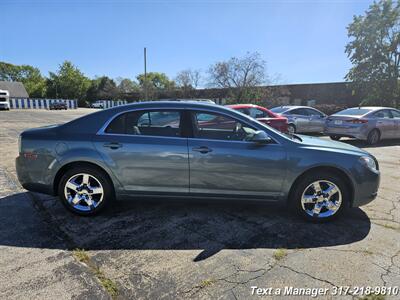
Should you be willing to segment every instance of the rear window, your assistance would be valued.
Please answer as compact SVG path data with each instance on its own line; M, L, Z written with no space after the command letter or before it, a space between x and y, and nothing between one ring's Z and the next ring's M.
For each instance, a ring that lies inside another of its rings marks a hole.
M125 113L115 118L105 130L106 133L115 134L143 135L152 136L156 136L177 137L181 136L180 129L180 123L181 115L179 111L164 110L166 111L159 110L161 111L138 111Z
M284 107L276 107L269 110L275 113L280 113L284 112L288 110L288 108Z
M354 108L349 108L334 114L335 115L357 115L359 116L364 115L372 111L370 109Z

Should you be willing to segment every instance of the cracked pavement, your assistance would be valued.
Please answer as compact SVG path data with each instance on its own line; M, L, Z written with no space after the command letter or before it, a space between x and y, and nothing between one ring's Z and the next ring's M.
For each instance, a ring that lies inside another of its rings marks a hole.
M281 207L261 204L213 202L209 201L141 200L119 203L103 214L93 218L77 217L67 212L55 197L27 192L20 187L16 178L14 161L17 154L18 135L23 129L68 121L92 110L86 109L65 111L43 111L35 110L0 112L0 158L0 298L15 299L36 299L111 298L87 266L74 260L72 250L77 248L86 250L92 262L117 285L120 299L257 299L262 297L251 294L251 286L281 288L288 286L303 288L350 286L400 286L400 141L384 141L376 147L366 149L378 158L382 175L379 193L376 200L364 207L350 210L336 222L325 224L310 224L292 216ZM273 255L277 249L284 249L285 254L280 260ZM361 142L346 140L356 146L365 147ZM395 295L386 299L399 299Z

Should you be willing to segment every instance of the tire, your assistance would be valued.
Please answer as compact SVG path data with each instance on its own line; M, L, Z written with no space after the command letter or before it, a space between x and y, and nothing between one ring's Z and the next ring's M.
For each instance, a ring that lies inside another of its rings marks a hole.
M112 183L106 174L102 171L90 166L83 166L81 167L74 167L68 170L62 175L58 188L58 194L62 203L67 209L75 214L83 216L92 216L97 214L106 208L114 199L114 189ZM86 175L86 186L85 183L85 177Z
M350 193L347 184L338 176L335 174L318 171L316 172L307 174L300 179L296 184L291 195L289 203L293 212L309 221L318 223L332 221L342 214L344 210L349 207L350 199ZM315 191L314 184L318 182L317 186L319 186L322 192L327 191L334 186L336 190L332 189L332 194L328 197L325 196L328 194L317 196ZM330 209L326 205L330 205ZM318 214L318 209L320 210Z
M290 134L292 134L296 133L296 126L293 124L289 124L287 128L287 132Z
M380 140L380 133L378 129L374 129L370 131L367 137L367 143L368 145L372 145L377 144Z
M340 136L332 135L331 134L330 139L331 139L335 141L339 141L341 137Z

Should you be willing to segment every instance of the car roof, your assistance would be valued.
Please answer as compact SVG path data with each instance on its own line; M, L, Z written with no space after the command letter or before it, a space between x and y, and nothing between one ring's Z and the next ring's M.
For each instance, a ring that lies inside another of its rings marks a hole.
M226 105L226 107L235 108L245 108L258 107L265 108L263 107L258 105L252 104L229 104L231 105Z
M112 117L116 115L116 114L128 112L132 110L168 108L173 109L181 109L185 108L190 109L203 109L218 112L222 112L228 110L234 111L233 109L212 103L201 101L194 101L189 99L186 101L173 101L169 100L149 101L138 102L117 106L102 110L80 117L62 125L63 128L68 128L71 130L85 130L85 132L92 132L98 130L98 124L103 124ZM240 113L236 111L236 113Z
M396 109L394 108L389 107L373 106L359 106L361 107L356 107L346 108L349 109L365 109L374 110L389 109Z
M288 105L284 106L281 106L281 107L293 109L296 108L307 108L316 109L314 108L309 106L293 105Z
M123 108L124 110L128 108L132 108L133 109L141 107L151 108L154 107L169 107L167 106L176 107L203 107L214 108L219 106L214 103L215 102L209 102L202 99L201 100L191 99L169 99L165 100L147 101L146 101L131 103L111 108L109 109L114 109Z

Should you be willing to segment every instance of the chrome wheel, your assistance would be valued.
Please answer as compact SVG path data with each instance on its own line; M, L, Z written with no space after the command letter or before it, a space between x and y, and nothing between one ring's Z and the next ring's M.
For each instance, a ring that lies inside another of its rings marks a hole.
M301 204L302 208L309 216L317 218L324 218L329 217L333 215L338 211L341 206L342 202L342 193L337 185L329 181L325 180L319 180L314 182L307 186L302 195L301 200Z
M369 139L369 143L372 144L376 144L379 140L379 132L377 130L373 130L370 134Z
M92 175L85 173L81 173L75 175L68 179L65 185L64 190L64 195L67 200L69 205L75 209L83 212L92 211L103 201L104 195L104 190L99 180Z

